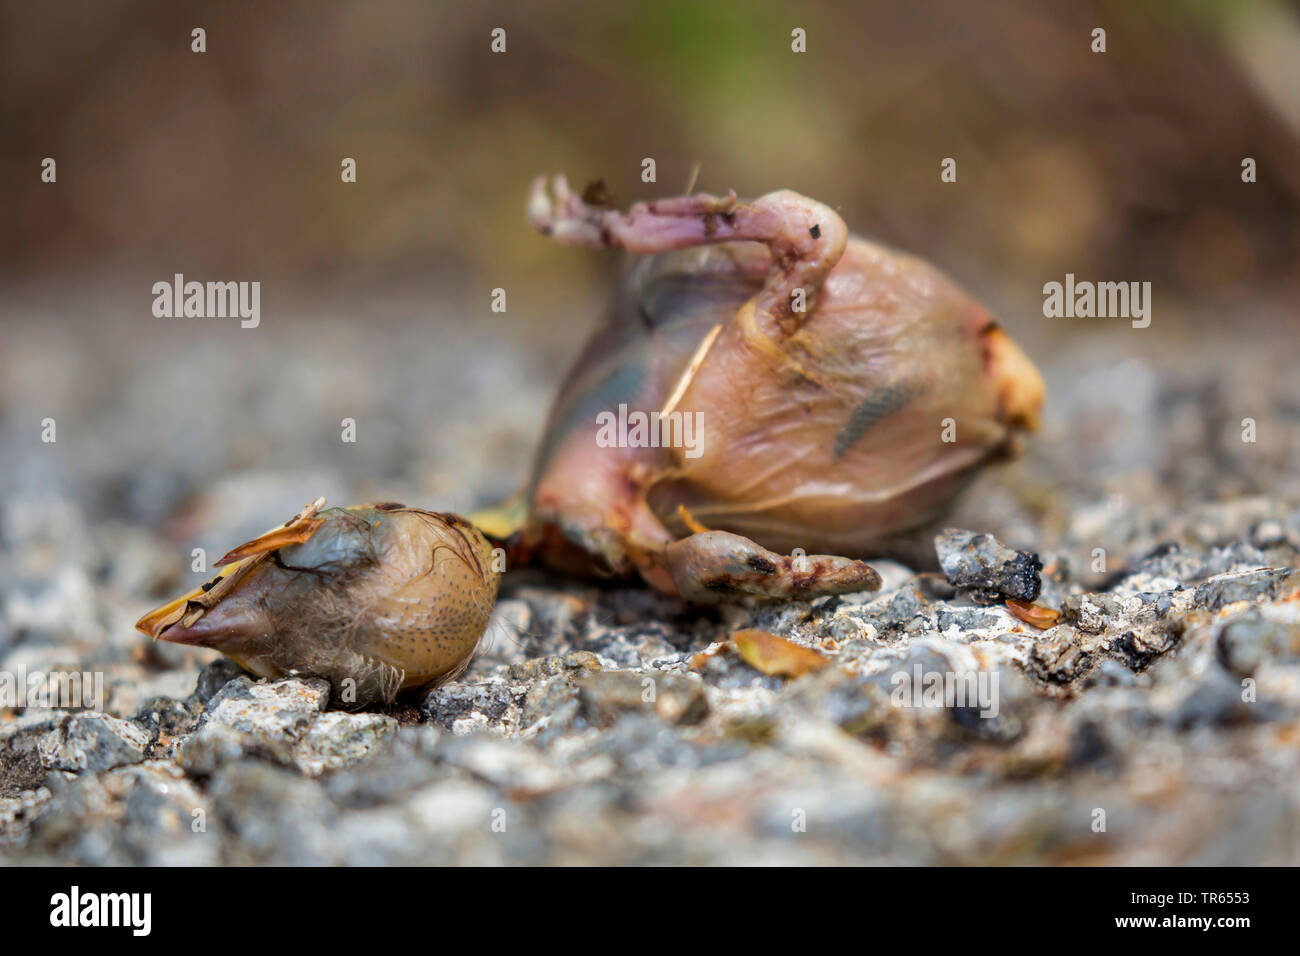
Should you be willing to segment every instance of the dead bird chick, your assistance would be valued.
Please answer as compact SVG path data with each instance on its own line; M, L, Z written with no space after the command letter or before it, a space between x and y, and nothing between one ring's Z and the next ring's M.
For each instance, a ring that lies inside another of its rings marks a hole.
M143 616L135 627L156 639L219 650L259 677L312 676L329 680L338 703L362 705L378 701L391 702L399 693L452 680L466 669L488 623L499 585L501 571L487 540L461 517L390 504L321 510L325 499L319 499L282 526L229 552L213 581Z
M694 194L634 204L626 213L571 192L563 177L536 180L528 209L534 226L557 243L624 250L630 261L608 317L574 365L553 407L530 482L513 507L472 516L478 526L501 539L519 541L521 554L561 571L634 577L693 601L803 597L875 589L880 579L862 559L889 555L921 535L980 468L1018 454L1021 432L1036 427L1044 382L1032 363L984 308L926 261L853 235L834 208L792 191L775 191L747 203L735 197Z

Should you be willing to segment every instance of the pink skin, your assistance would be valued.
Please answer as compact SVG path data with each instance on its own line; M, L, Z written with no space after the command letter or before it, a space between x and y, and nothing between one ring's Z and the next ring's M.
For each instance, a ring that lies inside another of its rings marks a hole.
M874 587L875 574L859 560L805 557L796 568L765 549L827 551L857 557L915 553L917 529L938 517L979 466L1015 453L1017 428L1034 426L1043 386L1033 365L977 303L925 261L849 235L844 222L830 207L790 191L773 192L749 203L702 194L635 204L626 212L588 206L559 178L534 182L528 212L536 228L563 244L622 249L648 258L633 262L610 318L582 354L556 402L535 473L525 537L550 565L575 571L584 557L618 574L634 568L656 588L701 599L701 580L710 595L808 596ZM624 404L639 412L673 411L699 416L706 438L693 456L676 447L597 447L595 414ZM704 528L730 532L730 536L692 534ZM752 565L775 568L755 578Z
M792 191L775 191L749 203L739 203L733 190L727 197L698 194L634 204L626 213L589 208L569 188L562 174L553 180L553 198L547 194L545 176L534 180L528 210L533 227L563 245L617 248L639 255L657 254L690 247L739 240L759 241L768 245L773 265L755 302L760 331L768 335L777 335L776 323L786 335L794 331L811 311L827 276L843 254L849 233L841 217L827 206ZM801 315L792 310L792 292L803 289L806 307Z
M864 562L824 555L803 556L795 563L739 535L720 532L693 535L677 541L647 504L646 491L661 470L660 448L609 448L595 455L593 433L582 427L553 452L548 471L534 493L534 517L544 515L585 550L599 556L608 567L620 572L631 562L652 586L702 602L730 594L792 597L878 589L879 576ZM650 254L738 240L760 241L769 247L771 263L753 303L753 325L745 335L781 340L798 330L813 307L826 278L843 253L849 235L841 218L826 206L790 191L775 192L750 203L739 203L733 193L723 198L703 194L636 204L626 213L590 208L570 191L562 175L553 182L553 196L547 193L545 177L535 181L528 208L535 228L564 244L622 248L631 253ZM802 290L803 309L796 308L795 290Z

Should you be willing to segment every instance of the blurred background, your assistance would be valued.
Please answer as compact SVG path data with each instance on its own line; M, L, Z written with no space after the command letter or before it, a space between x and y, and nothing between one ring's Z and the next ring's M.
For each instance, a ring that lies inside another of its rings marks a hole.
M4 180L14 190L3 240L5 274L213 272L353 291L363 284L412 280L477 303L482 285L565 282L598 269L597 257L557 256L523 227L520 210L527 182L540 171L566 170L575 180L604 178L619 203L681 190L698 161L700 188L754 195L784 186L833 202L858 230L931 256L972 284L1038 287L1040 275L1141 273L1167 296L1255 296L1260 285L1294 278L1300 255L1297 227L1300 25L1293 7L1268 0L1164 0L1146 3L914 2L799 3L668 2L651 4L358 2L199 3L62 1L3 5ZM59 187L43 189L36 174L45 155L59 159ZM1246 155L1258 160L1259 182L1243 189L1239 166ZM358 159L358 184L341 186L339 160ZM958 159L956 188L938 179L940 158ZM657 159L659 184L640 183L641 158ZM190 52L190 30L207 30L207 54ZM808 53L790 52L792 28L807 31ZM1107 53L1091 53L1091 29L1107 30ZM507 30L507 52L490 52L490 30Z
M639 588L605 589L511 574L472 671L424 701L423 717L455 735L402 734L392 755L318 784L259 760L235 761L195 790L169 761L76 774L50 772L44 748L77 744L55 713L0 707L0 849L26 843L31 860L64 862L674 862L1295 862L1300 646L1292 596L1250 607L1227 634L1156 606L1268 592L1300 549L1300 11L1281 0L665 2L0 0L0 672L102 672L108 713L151 737L151 755L171 755L233 668L200 669L215 653L145 639L132 628L141 613L211 577L204 564L324 495L334 504L392 500L461 513L512 494L524 481L553 393L610 299L619 256L556 246L529 229L523 207L534 175L564 171L577 186L602 178L617 205L696 189L752 196L788 187L837 207L852 230L931 259L980 299L1042 369L1048 388L1043 424L1018 462L984 472L949 520L1043 555L1048 604L1097 590L1109 629L1035 634L974 609L923 599L909 568L880 565L895 583L875 604L789 604L700 615ZM977 734L964 718L877 714L857 679L834 667L790 687L717 654L703 680L719 713L696 729L641 712L641 677L687 663L736 626L835 638L855 667L1000 668L1010 723ZM1151 321L1044 317L1043 287L1070 274L1087 281L1151 282ZM186 280L260 282L260 320L154 317L154 283ZM633 670L595 673L583 699L625 714L592 737L553 662L575 650ZM493 806L524 812L514 845L478 825ZM189 840L192 808L210 800L217 841ZM812 807L818 835L790 843L790 806ZM1261 705L1244 716L1237 673L1258 673ZM351 747L347 719L315 722L328 746ZM1097 843L1091 813L1114 807L1112 840ZM495 731L546 724L547 733L501 742ZM829 727L872 727L852 748ZM356 159L357 182L341 182L343 158ZM957 182L940 181L943 159L956 159ZM57 182L41 182L43 159L56 160ZM641 182L643 159L655 159L657 182ZM205 30L206 53L190 52L194 28ZM792 30L805 31L807 53L791 52Z
M577 185L601 177L618 204L682 191L698 163L698 189L751 195L791 187L836 206L855 231L928 257L975 292L1044 368L1052 390L1039 457L1049 481L1089 480L1087 495L1105 501L1110 472L1207 496L1267 492L1296 471L1295 451L1274 432L1256 448L1206 456L1250 410L1293 418L1300 241L1300 15L1277 0L1054 3L875 2L437 3L391 0L274 3L64 0L0 5L0 165L8 227L0 231L0 431L9 546L57 522L47 510L164 534L179 550L198 541L219 549L286 517L319 492L336 501L394 497L464 510L513 492L524 476L551 394L616 281L617 256L554 247L528 229L522 207L532 176L564 170ZM1152 282L1153 325L1134 331L1124 319L1044 319L1042 286L1070 272L1082 279ZM261 327L245 330L234 320L154 318L151 286L178 273L195 280L261 281ZM42 158L57 159L57 183L40 182ZM1176 377L1189 361L1212 371L1189 382ZM357 183L340 182L342 158L357 160ZM957 159L957 183L940 182L943 158ZM357 420L357 443L340 442L342 419ZM507 290L507 312L491 312L491 289ZM656 159L657 183L640 182L644 157ZM1242 183L1242 158L1256 160L1259 181ZM44 418L57 421L57 443L39 441ZM206 30L206 53L190 52L193 28ZM793 28L806 30L807 53L791 52ZM506 52L489 48L495 27L506 29ZM1106 53L1092 53L1094 28L1106 30Z

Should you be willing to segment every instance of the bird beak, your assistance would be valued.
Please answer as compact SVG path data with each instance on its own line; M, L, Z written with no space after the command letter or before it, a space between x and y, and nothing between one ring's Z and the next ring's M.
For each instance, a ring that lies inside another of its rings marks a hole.
M226 632L241 623L251 624L254 610L247 600L231 600L219 614L212 611L227 598L279 548L306 542L324 522L316 516L325 503L325 498L318 498L286 523L232 550L219 561L220 569L213 579L190 592L146 613L134 624L137 629L154 639L163 639L178 643L206 644L219 632Z

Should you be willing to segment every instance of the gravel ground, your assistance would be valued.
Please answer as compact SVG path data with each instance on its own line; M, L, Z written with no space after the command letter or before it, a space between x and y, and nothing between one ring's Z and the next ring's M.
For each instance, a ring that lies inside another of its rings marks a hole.
M514 490L569 346L501 352L502 329L439 331L435 348L420 323L350 323L323 313L309 327L261 328L256 351L233 328L154 331L147 351L113 346L147 318L98 323L73 336L66 324L27 322L6 332L0 416L5 463L0 508L0 671L102 673L103 709L0 708L0 852L6 862L99 864L953 863L1283 864L1300 862L1300 387L1293 342L1225 329L1212 341L1106 330L1069 349L1034 350L1049 383L1047 424L1022 461L982 477L949 520L1042 559L1040 603L1062 613L1045 631L1023 622L987 593L955 588L935 569L881 562L882 591L814 601L697 609L641 589L601 587L528 573L509 575L485 648L462 679L387 712L332 713L322 681L255 682L215 654L145 641L130 625L147 607L204 577L189 571L192 548L224 549L283 519L320 493L336 504L379 498L464 510ZM821 656L788 656L799 676L760 672L729 638L744 628L776 634ZM972 674L985 695L959 706L900 691L902 677ZM359 443L341 447L338 422L357 418ZM57 420L57 443L38 440L44 417ZM1256 442L1243 441L1243 419L1254 420Z

